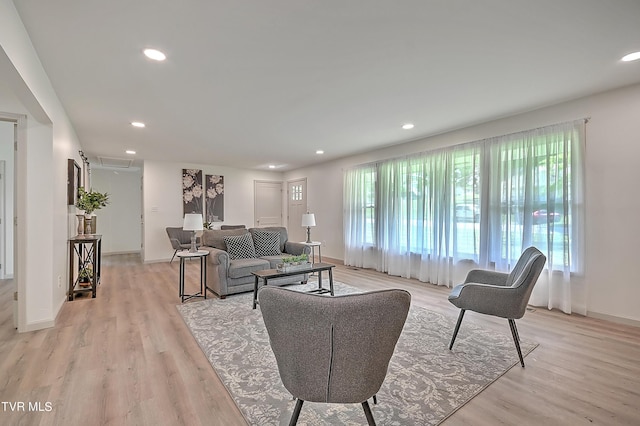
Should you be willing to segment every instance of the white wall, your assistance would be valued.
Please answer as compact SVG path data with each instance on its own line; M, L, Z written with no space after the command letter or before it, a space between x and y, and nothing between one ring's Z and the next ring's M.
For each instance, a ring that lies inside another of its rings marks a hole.
M56 316L66 298L66 286L68 250L67 241L71 234L70 225L76 208L66 206L67 158L73 158L80 163L79 153L80 144L73 128L40 62L27 33L11 0L0 0L0 78L10 83L10 88L19 102L8 101L7 112L27 115L23 134L24 138L19 140L19 147L15 166L17 171L17 186L16 209L18 217L18 229L15 237L18 242L16 253L17 265L14 273L17 279L21 310L21 317L18 323L20 332L52 326Z
M314 230L315 238L324 241L323 255L343 260L344 246L342 235L342 186L343 170L356 165L510 133L575 119L591 117L587 125L586 180L586 275L587 309L589 314L606 318L610 316L623 320L640 321L640 288L635 260L640 233L640 196L637 185L640 181L640 168L637 163L640 156L640 84L538 110L512 117L352 157L286 173L285 180L308 177L308 199L310 211L315 212L318 225Z
M141 169L109 169L91 168L91 185L93 190L109 194L109 205L95 212L97 219L97 233L102 234L102 254L141 252L141 241L142 185Z
M5 162L5 169L0 184L4 186L4 196L5 200L3 222L1 225L4 236L4 259L0 259L2 263L2 269L0 276L10 279L13 275L14 262L13 247L14 242L13 233L13 226L14 204L13 200L14 194L14 122L0 121L0 160Z
M165 228L182 226L183 218L182 185L182 169L201 169L203 173L203 180L206 174L224 176L225 186L224 202L225 220L221 224L243 224L249 227L253 226L254 220L254 180L282 181L282 174L274 172L263 172L210 165L165 162L145 161L143 171L144 253L144 261L149 262L169 260L173 253Z

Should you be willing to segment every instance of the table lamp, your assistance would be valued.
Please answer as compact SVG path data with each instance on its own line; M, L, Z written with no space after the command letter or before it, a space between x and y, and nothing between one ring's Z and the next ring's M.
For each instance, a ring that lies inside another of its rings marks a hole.
M188 231L193 231L191 238L191 246L189 250L190 253L194 253L198 251L196 244L196 231L203 231L203 219L202 214L195 214L185 214L184 219L183 226L183 230Z
M312 227L316 226L315 217L313 213L312 213L307 212L307 213L302 215L302 225L303 227L307 227L307 243L311 243L310 231L310 227Z

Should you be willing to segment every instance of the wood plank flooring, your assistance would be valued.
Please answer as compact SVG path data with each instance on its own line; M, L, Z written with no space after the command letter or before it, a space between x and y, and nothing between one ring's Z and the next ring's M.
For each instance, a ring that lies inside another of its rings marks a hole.
M18 335L12 324L12 287L0 281L0 402L0 425L242 425L247 424L175 309L178 302L178 261L143 265L136 255L104 256L102 282L95 300L86 295L65 304L53 328ZM443 425L640 425L640 328L536 308L518 322L520 335L541 344L525 359L526 369L516 366L449 418ZM412 293L413 303L449 316L454 321L459 311L447 301L448 289L366 270L359 270L339 265L333 274L336 280L366 290L394 287L406 289ZM510 334L507 321L468 312L463 323L471 322L496 332ZM195 291L199 277L199 264L187 265L187 292ZM12 411L9 403L24 402L24 410Z

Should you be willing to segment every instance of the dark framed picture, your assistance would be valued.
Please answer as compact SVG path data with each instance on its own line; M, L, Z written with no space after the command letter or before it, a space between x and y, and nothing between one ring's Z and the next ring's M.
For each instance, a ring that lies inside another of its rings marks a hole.
M192 169L183 169L182 173L183 193L183 214L194 213L203 214L203 209L202 200L203 196L202 177L202 170Z
M205 217L207 222L220 222L224 221L224 176L216 175L206 175L206 188Z
M81 185L82 180L82 176L81 169L77 162L72 159L68 159L68 175L67 180L68 194L68 198L67 205L75 205L77 201L78 197L78 191Z

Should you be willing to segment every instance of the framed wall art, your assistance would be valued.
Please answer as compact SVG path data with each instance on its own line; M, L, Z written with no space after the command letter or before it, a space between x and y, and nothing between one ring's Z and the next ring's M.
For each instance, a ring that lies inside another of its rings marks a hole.
M220 222L224 221L224 177L219 175L206 175L206 189L205 220L208 222Z
M202 170L192 169L183 169L182 174L183 202L183 214L194 213L203 214L203 197L202 174Z
M75 205L77 201L78 197L78 191L81 185L82 181L82 174L81 169L77 162L72 159L68 159L68 165L67 188L67 198L68 196L67 205Z

